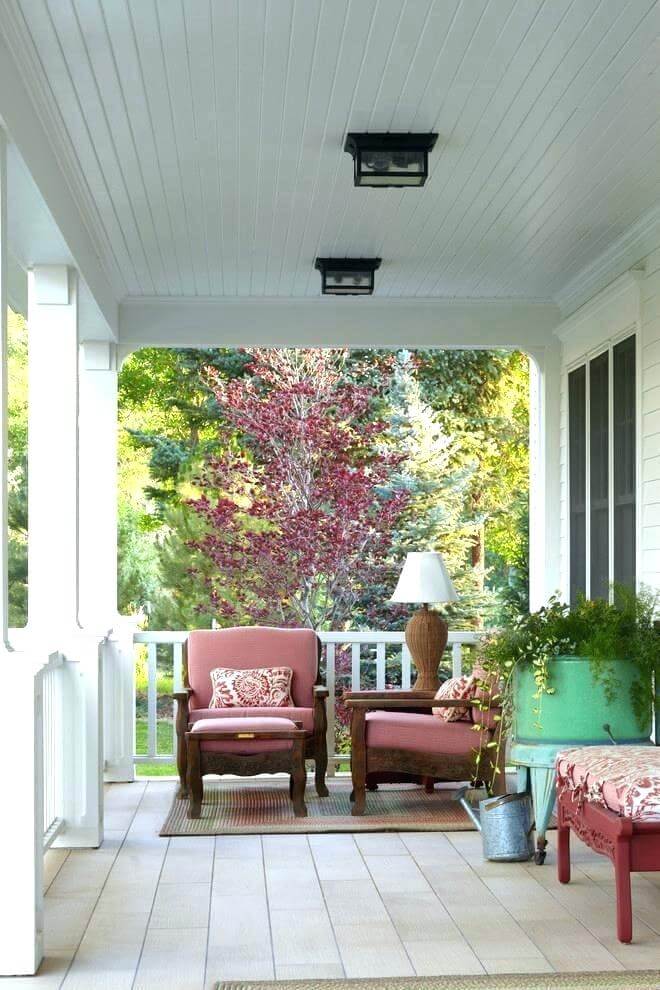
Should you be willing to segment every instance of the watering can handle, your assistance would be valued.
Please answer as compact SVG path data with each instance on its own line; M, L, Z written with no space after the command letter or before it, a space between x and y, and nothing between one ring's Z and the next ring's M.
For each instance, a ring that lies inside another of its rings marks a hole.
M524 800L528 798L528 792L517 792L515 793L506 794L496 799L489 802L488 809L489 810L493 809L514 801Z

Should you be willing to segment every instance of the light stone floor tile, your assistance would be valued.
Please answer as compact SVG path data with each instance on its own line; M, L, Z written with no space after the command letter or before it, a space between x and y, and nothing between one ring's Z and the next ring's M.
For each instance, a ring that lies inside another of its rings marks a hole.
M266 867L281 867L287 864L304 866L311 865L312 859L311 851L306 835L302 834L266 835L262 837L263 854Z
M565 917L553 920L520 921L525 931L555 970L562 971L572 970L579 971L620 970L624 967L587 929L574 919Z
M423 833L401 833L400 837L407 850L419 866L440 864L447 865L449 861L459 862L461 857L459 853L453 847L446 834L425 832Z
M95 990L99 988L106 990L130 990L140 956L145 932L146 916L143 925L118 924L116 919L104 925L90 925L80 945L63 985L63 990Z
M211 887L210 883L159 884L155 898L149 927L155 929L179 929L208 928Z
M363 856L371 856L382 855L386 856L409 855L408 851L401 838L397 833L356 833L354 836L355 841Z
M347 976L357 978L414 975L414 969L404 947L391 923L376 923L372 925L359 926L351 925L335 925L334 927L341 957Z
M521 956L510 960L506 957L488 958L482 960L482 964L486 972L491 975L500 974L515 974L550 973L553 971L550 963L540 955L528 956L530 957Z
M214 891L228 895L235 891L247 895L265 895L265 875L262 860L256 860L227 859L216 857L214 865L213 880Z
M266 879L268 900L271 910L294 909L314 909L323 907L323 897L319 881L312 865L301 866L297 864L293 866L279 865L275 867L266 866Z
M235 894L228 896L217 896L214 891L211 900L211 906L209 936L209 945L217 945L256 950L256 958L260 959L272 957L268 905L266 900L263 896Z
M135 980L134 990L199 990L203 987L206 957L206 930L194 928L190 929L148 930Z
M445 938L450 939L459 935L459 930L446 909L433 891L412 893L386 893L382 895L385 908L399 935L405 941L409 940L417 942L424 940L434 941Z
M349 881L339 880L322 882L322 887L328 911L333 923L354 924L368 924L378 921L387 921L389 916L380 894L371 879Z
M93 912L96 901L96 896L71 896L59 898L48 896L44 899L44 939L46 953L75 950L78 946Z
M260 835L228 835L215 837L215 857L244 860L251 859L263 860L263 853Z
M43 890L47 891L57 875L71 851L67 849L49 848L44 855L43 876Z
M364 855L365 862L373 880L379 891L391 893L416 892L428 892L431 888L420 868L410 856Z
M275 965L294 965L311 963L326 964L335 964L341 962L327 911L323 908L318 910L274 910L271 914L271 925Z
M174 837L170 839L160 878L160 883L182 883L210 882L213 870L214 846L214 837L198 836L193 837Z
M459 936L452 939L444 938L433 941L429 940L418 941L404 940L404 946L418 976L437 975L456 975L479 974L485 971L474 952L465 939Z

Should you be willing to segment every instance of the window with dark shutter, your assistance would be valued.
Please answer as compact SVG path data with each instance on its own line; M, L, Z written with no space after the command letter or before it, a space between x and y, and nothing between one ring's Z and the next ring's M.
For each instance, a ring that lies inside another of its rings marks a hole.
M612 353L613 369L613 576L615 581L634 589L636 578L636 406L635 383L636 368L635 337L631 336L614 347Z
M609 352L605 352L589 362L589 442L590 470L589 474L590 492L589 506L590 510L590 571L589 594L591 598L607 598L609 594L609 379Z
M586 367L582 366L569 374L568 379L569 423L569 472L570 556L570 603L575 603L579 594L586 594Z

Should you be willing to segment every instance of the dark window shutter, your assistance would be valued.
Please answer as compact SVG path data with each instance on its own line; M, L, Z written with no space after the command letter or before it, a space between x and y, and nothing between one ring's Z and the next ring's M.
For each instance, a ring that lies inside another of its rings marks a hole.
M636 576L636 393L635 385L636 367L635 336L631 336L613 348L613 449L614 456L613 477L614 581L635 588Z
M609 397L609 353L605 352L591 361L589 378L590 414L589 448L590 452L590 598L607 598L609 594Z
M579 594L586 593L586 367L582 366L568 375L569 431L569 475L570 579L570 600L573 605Z

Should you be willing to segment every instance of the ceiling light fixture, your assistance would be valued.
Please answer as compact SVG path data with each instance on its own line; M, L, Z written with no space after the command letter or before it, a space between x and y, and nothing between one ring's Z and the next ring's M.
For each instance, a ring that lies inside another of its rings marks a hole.
M363 134L349 133L346 138L344 150L352 155L354 162L354 185L373 187L418 187L423 186L428 176L428 155L435 145L438 135L434 133L419 134L403 133L367 133Z
M374 287L374 271L380 267L381 258L363 259L349 259L317 258L315 262L315 268L321 272L322 282L322 295L369 295L373 293Z

